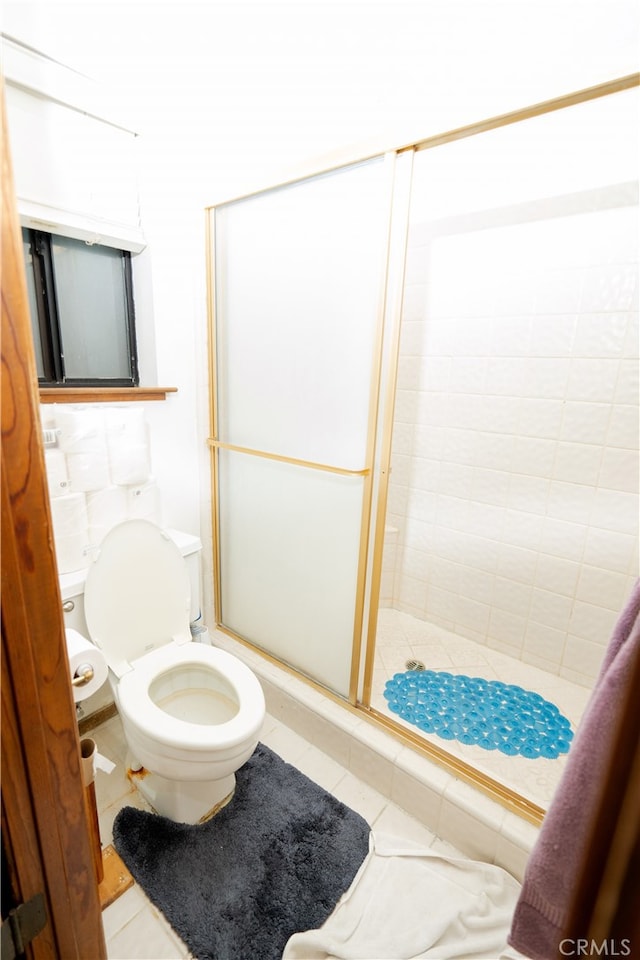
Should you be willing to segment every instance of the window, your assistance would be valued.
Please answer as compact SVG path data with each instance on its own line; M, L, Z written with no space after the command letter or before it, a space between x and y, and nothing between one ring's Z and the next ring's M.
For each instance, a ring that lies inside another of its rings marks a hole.
M31 229L23 229L22 233L31 319L38 375L40 386L137 386L139 381L133 306L131 260L129 252Z

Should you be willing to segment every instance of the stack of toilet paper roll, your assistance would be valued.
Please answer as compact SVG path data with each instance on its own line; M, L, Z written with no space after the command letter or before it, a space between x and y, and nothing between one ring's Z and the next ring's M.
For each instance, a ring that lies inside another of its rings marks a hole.
M109 462L105 431L100 411L80 409L63 409L58 413L56 418L59 449L65 454L69 482L74 493L96 490L109 485L110 481Z
M108 407L58 406L48 413L42 427L55 432L58 446L45 449L45 455L59 572L68 573L88 567L95 550L111 528L129 518L145 518L161 524L160 493L150 471L150 437L143 409L126 406Z
M56 414L55 419L58 448L46 450L47 469L51 468L53 473L49 477L50 488L63 488L63 469L66 473L65 494L51 498L51 508L58 566L60 573L68 573L88 566L91 558L88 515L85 492L108 485L109 476L106 441L100 418L95 411L62 407Z
M120 407L101 409L75 408L61 410L56 416L56 430L59 448L65 455L69 482L74 492L85 491L94 491L110 485L139 485L148 481L150 474L150 449L148 431L143 410Z
M81 676L88 668L94 672L90 680L82 684L72 686L75 703L83 701L99 690L107 679L108 675L108 666L102 652L84 636L74 629L66 628L66 638L67 653L72 680Z
M69 492L69 481L65 454L60 450L56 448L52 449L45 449L45 462L50 498L54 498L63 496Z
M89 543L88 518L84 493L77 493L51 498L51 510L58 567L60 573L67 573L88 567L91 559Z
M89 537L91 544L96 546L100 544L110 529L114 526L128 518L128 494L126 488L116 485L110 485L100 489L86 493L87 503L87 512L89 528Z

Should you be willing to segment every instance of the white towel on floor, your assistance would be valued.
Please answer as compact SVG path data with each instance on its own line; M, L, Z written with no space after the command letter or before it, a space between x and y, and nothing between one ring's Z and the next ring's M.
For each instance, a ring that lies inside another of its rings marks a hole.
M349 889L339 901L331 915L320 929L296 934L288 940L282 960L416 960L423 957L432 960L474 960L508 957L506 940L521 885L502 868L482 862L447 857L407 840L372 832L369 853Z

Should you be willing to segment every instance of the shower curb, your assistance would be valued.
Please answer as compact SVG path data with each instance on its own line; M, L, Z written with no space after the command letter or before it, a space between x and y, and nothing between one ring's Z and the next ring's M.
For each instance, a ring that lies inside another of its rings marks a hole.
M458 778L375 724L363 713L343 704L225 633L213 630L211 638L214 644L234 654L251 668L259 678L264 692L268 714L285 725L405 811L441 839L451 844L467 857L496 864L521 881L529 854L537 837L539 828L503 806L472 785Z

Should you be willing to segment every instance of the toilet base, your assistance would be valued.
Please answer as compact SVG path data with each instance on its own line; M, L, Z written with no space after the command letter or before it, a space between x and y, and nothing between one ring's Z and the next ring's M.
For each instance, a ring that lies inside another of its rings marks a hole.
M231 799L235 786L235 774L213 781L191 781L183 782L171 780L149 771L144 767L137 771L129 770L129 778L138 791L157 813L175 822L194 824L210 819Z

